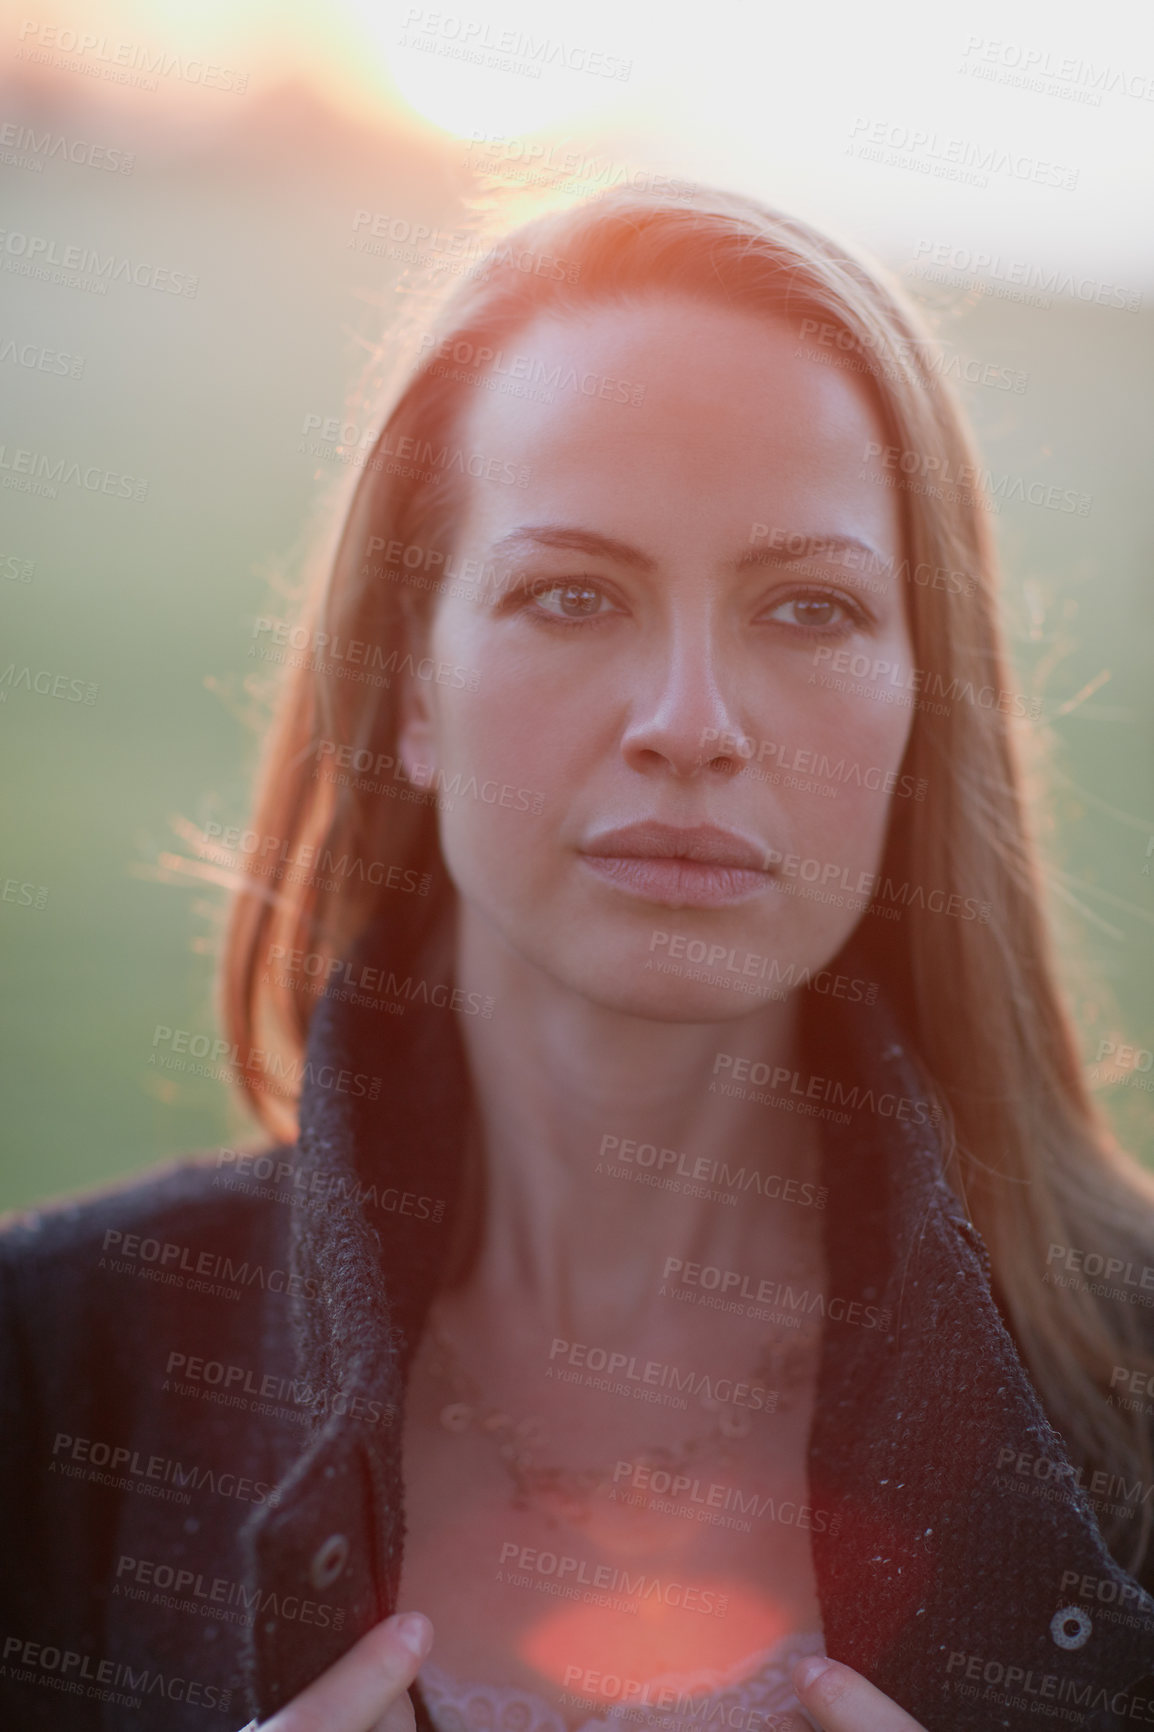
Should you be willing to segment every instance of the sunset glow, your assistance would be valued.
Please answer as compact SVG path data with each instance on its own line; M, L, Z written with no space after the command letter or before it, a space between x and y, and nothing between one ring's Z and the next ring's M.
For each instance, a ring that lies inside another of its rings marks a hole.
M781 1607L745 1583L711 1578L691 1584L697 1592L694 1606L725 1608L722 1615L665 1604L655 1595L641 1598L636 1614L574 1603L547 1610L521 1643L521 1657L551 1683L573 1687L573 1668L628 1680L637 1686L664 1679L685 1695L703 1695L747 1676L742 1663L756 1659L787 1633L788 1625Z

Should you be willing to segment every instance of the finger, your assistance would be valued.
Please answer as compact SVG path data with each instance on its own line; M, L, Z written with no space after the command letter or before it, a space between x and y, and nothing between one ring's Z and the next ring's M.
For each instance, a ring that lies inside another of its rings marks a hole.
M432 1642L432 1624L421 1613L395 1616L373 1627L326 1672L259 1728L259 1732L369 1732L402 1695L407 1702L407 1690Z
M383 1715L373 1725L372 1732L416 1732L416 1721L414 1708L411 1696L406 1689L390 1706Z
M923 1728L899 1706L847 1665L818 1656L810 1656L798 1663L793 1673L793 1686L800 1702L826 1732L925 1732Z

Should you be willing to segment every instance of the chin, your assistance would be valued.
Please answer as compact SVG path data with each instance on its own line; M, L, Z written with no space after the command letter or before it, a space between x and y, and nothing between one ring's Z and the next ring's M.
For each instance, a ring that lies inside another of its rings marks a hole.
M619 961L613 966L589 969L588 961L563 975L571 989L604 1009L656 1022L705 1024L730 1022L753 1015L772 1003L781 1003L789 994L781 989L761 985L755 993L723 982L718 984L692 977L694 971L687 965L683 974L671 971L675 966L650 958L623 971Z

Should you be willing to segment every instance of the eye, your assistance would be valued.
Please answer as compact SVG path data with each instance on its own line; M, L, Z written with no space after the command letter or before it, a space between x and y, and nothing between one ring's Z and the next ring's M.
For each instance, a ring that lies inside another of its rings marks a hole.
M848 598L828 591L815 591L795 594L773 604L769 610L759 617L811 635L823 636L848 634L852 630L860 629L866 622L864 610Z
M612 607L601 607L610 600L606 593L600 586L587 578L556 580L540 579L523 592L527 603L533 603L529 609L560 623L576 624L602 617L613 611Z

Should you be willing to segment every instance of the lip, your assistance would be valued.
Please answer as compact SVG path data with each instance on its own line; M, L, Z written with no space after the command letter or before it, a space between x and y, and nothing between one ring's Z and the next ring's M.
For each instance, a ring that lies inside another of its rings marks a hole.
M650 821L596 833L577 850L586 869L621 891L647 901L669 907L711 907L744 901L765 892L774 880L768 847L738 832L709 825L682 827Z

